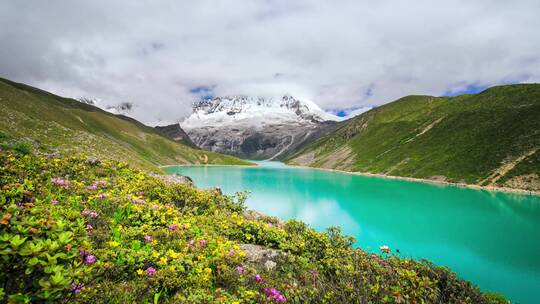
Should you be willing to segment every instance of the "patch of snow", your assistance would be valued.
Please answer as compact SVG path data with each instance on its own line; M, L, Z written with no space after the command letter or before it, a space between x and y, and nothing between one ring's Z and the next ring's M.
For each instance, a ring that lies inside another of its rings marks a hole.
M185 129L193 129L206 127L210 126L214 127L235 125L251 127L260 129L267 125L278 124L292 124L294 125L327 121L339 121L340 118L324 111L311 101L303 99L298 99L287 95L280 98L273 98L242 96L218 97L211 100L201 100L193 104L193 113L181 122L181 127Z

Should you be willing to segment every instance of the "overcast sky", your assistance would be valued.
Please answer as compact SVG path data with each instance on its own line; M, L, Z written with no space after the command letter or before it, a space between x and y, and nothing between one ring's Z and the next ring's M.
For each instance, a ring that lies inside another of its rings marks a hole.
M385 103L408 94L451 95L466 91L476 91L491 85L524 82L540 82L540 0L388 1L336 0L322 1L297 0L165 1L73 1L29 1L5 0L0 2L0 76L37 86L64 96L98 98L105 104L113 105L122 102L133 102L136 107L133 116L148 123L158 119L170 121L179 120L191 111L190 102L204 95L228 95L232 94L277 95L288 93L313 100L326 110L341 110Z

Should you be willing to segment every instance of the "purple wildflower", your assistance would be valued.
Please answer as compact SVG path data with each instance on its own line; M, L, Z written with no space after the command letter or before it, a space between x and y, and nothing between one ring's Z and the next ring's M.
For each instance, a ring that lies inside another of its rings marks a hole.
M269 300L274 301L278 303L282 303L286 301L285 297L276 289L274 288L264 288L263 290Z
M242 274L246 271L245 270L242 266L237 266L236 268L236 272L241 275Z
M79 249L79 255L83 257L87 255L87 252L85 250Z
M93 218L97 218L99 215L97 212L93 211L91 213L90 211L90 216Z
M95 263L96 259L94 255L88 254L90 255L87 255L85 259L86 263L90 265Z
M146 270L146 274L149 276L151 276L155 275L156 271L156 269L152 267L148 267Z
M152 209L156 210L154 209L158 209L158 205L154 205L153 204Z
M137 196L141 196L145 194L143 193L145 192L140 191L136 192L136 194Z
M144 240L146 243L150 243L152 240L151 236L146 236L145 235Z
M132 203L137 204L145 205L147 204L145 200L141 199L136 199L132 200Z
M71 290L75 293L80 293L82 291L84 284L75 284L73 281L71 284Z
M86 216L90 214L90 210L86 208L81 212L81 215Z
M51 204L53 205L57 205L58 204L58 200L51 200Z
M97 190L98 188L98 186L94 183L86 188L89 190Z
M171 230L177 230L178 229L178 225L176 224L172 224L167 227Z
M107 186L107 182L105 181L98 181L97 184L98 182L99 186L106 187Z
M208 242L208 241L204 239L199 241L199 246L201 247L205 247Z
M91 224L87 224L86 229L88 231L92 231L93 230L93 226Z
M106 198L108 196L106 194L102 193L101 192L98 196L98 198L102 200Z
M56 177L51 179L51 182L53 185L60 186L68 187L70 185L70 181L66 180Z
M256 274L255 277L255 281L258 282L262 282L263 280L262 276L260 274Z
M236 253L235 252L232 248L230 248L227 253L229 257L230 256L232 256Z

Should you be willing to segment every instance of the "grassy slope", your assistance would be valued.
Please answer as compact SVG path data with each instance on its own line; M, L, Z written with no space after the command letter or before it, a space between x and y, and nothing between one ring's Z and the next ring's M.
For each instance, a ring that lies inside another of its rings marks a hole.
M506 186L526 189L539 190L538 179L540 175L540 150L517 163L514 168L498 175L493 173L506 163L510 163L522 156L540 147L540 84L521 84L495 87L478 94L453 97L409 96L377 108L352 119L336 130L327 134L289 158L288 163L313 166L418 178L432 178L436 176L444 176L448 181L487 185ZM527 176L529 180L524 180L522 176Z
M0 130L12 137L19 138L28 138L46 147L62 151L83 152L102 158L111 158L130 162L140 167L155 170L157 165L185 164L194 163L225 164L249 164L234 157L199 150L177 143L163 136L152 128L148 127L133 119L123 116L116 116L90 105L84 104L72 99L64 98L52 94L26 85L12 82L0 78L0 117Z
M282 222L275 218L245 212L242 198L232 199L212 190L202 191L186 184L168 184L141 171L133 170L121 163L105 161L98 164L87 164L85 156L53 157L39 153L26 155L0 148L0 303L23 303L268 303L507 303L502 296L482 293L473 285L456 277L451 271L424 261L416 261L390 254L375 255L351 247L353 240L333 228L326 233L320 233L297 221ZM251 261L242 244L254 244L278 250L256 262ZM267 270L266 258L276 261L274 270Z

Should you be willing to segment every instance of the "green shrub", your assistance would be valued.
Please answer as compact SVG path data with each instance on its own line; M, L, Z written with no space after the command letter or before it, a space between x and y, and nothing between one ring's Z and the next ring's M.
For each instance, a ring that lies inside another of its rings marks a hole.
M23 142L18 142L13 145L13 150L19 154L23 155L27 155L31 153L33 149L33 147L31 143Z

